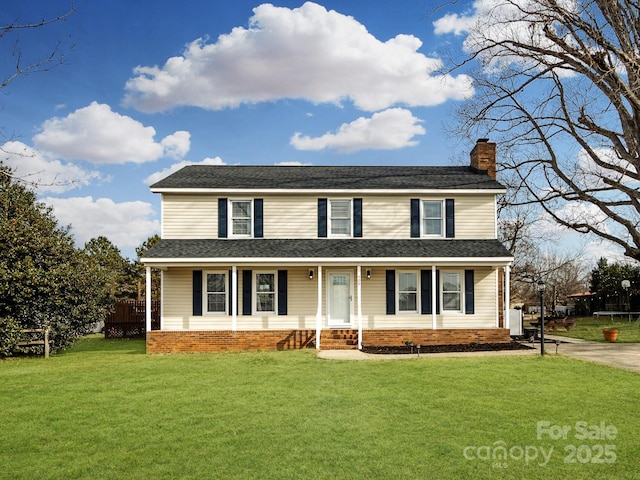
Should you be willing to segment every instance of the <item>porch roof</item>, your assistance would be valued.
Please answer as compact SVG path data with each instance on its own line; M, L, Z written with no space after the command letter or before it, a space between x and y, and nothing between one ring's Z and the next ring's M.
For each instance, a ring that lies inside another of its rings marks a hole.
M147 265L197 263L262 263L285 262L290 264L363 262L381 264L386 262L401 263L417 262L422 263L480 263L490 265L509 265L514 258L499 241L494 239L344 239L164 239L146 252L141 260Z

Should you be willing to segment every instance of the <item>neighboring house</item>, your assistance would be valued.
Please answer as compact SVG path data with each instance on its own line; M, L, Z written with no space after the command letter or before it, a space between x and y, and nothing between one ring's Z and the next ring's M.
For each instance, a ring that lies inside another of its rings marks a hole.
M161 269L162 295L160 330L147 329L147 352L317 348L360 348L364 345L440 344L509 341L509 326L504 313L509 293L509 268L513 258L497 239L496 197L506 191L495 179L495 145L482 138L471 152L471 167L394 166L188 166L151 186L151 190L162 195L162 240L144 255L148 285L151 268Z

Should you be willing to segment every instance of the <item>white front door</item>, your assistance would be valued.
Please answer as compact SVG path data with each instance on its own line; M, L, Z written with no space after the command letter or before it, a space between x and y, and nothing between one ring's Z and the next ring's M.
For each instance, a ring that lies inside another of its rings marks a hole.
M328 293L327 297L328 305L328 326L333 327L342 327L351 325L352 290L352 276L350 272L333 272L328 274Z

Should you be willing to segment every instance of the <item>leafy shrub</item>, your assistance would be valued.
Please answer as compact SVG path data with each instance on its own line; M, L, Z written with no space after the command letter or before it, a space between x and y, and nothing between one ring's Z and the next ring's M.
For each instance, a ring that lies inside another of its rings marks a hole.
M0 318L0 358L10 356L20 340L21 336L21 327L17 321L9 317Z

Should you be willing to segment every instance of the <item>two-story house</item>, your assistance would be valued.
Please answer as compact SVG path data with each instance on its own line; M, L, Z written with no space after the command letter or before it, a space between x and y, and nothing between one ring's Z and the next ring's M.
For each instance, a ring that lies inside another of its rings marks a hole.
M151 186L151 190L162 195L162 240L141 259L147 268L148 299L151 267L161 270L162 295L160 330L150 331L150 315L147 320L147 352L307 348L360 348L364 345L400 345L409 340L421 345L510 341L504 308L508 306L510 254L497 239L496 198L506 190L495 178L495 145L482 138L472 150L470 166L188 166Z

